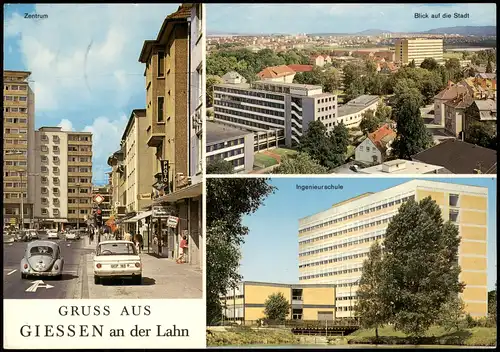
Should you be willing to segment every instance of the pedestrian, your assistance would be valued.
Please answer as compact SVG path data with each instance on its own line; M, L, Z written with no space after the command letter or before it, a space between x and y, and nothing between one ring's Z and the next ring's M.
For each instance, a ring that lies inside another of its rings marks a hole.
M142 246L142 242L143 240L141 235L139 234L141 233L137 233L134 237L134 243L139 254L140 253L141 253Z
M124 238L125 241L129 241L132 242L133 240L132 235L128 232L126 232Z
M180 254L176 261L177 264L185 263L185 257L188 246L187 236L183 236L181 241L180 243L179 250Z

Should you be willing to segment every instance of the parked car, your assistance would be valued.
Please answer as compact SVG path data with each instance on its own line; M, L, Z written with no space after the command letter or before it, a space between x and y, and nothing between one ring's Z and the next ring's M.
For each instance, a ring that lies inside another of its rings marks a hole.
M349 169L355 172L358 172L359 170L359 166L354 164L350 166Z
M29 235L29 240L32 240L39 239L39 236L37 230L31 229L29 231L28 229Z
M120 240L113 240L111 241L105 241L101 242L97 245L96 252L93 259L94 275L94 280L95 284L101 283L101 279L106 278L112 279L117 278L131 278L135 284L142 284L142 262L140 257L133 242Z
M59 245L52 241L41 241L37 240L32 242L27 245L23 259L21 261L21 278L26 280L29 276L50 277L54 277L60 279L62 278L64 260L61 255L61 251Z
M66 240L79 240L80 238L80 233L76 231L72 230L67 232L64 235Z
M59 239L59 232L58 234L57 230L48 230L47 234L47 238L50 239Z
M25 242L29 240L28 233L24 231L19 230L15 232L14 233L14 241L17 242Z

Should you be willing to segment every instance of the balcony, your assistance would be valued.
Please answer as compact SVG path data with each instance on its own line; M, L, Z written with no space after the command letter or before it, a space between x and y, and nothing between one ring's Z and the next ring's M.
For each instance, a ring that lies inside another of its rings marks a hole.
M44 164L48 164L49 162L49 161L48 157L43 158L42 156L41 161L41 163Z
M60 143L60 139L59 136L53 136L53 143Z
M87 141L74 140L70 140L69 139L68 144L75 145L85 145L90 146L92 145L92 141L91 140Z
M68 155L73 156L85 156L92 157L92 151L68 151Z
M150 147L158 147L163 141L166 135L166 130L165 123L162 123L158 124L154 121L153 125L148 128L147 135L147 145Z
M80 177L78 176L85 177L91 177L92 175L92 171L86 172L72 172L68 171L68 176L73 177Z

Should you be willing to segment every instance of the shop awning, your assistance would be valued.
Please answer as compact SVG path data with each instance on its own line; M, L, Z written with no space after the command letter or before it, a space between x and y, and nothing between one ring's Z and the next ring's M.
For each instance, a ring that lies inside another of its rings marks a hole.
M198 184L191 185L175 192L160 197L154 200L154 204L159 204L163 202L176 202L182 199L190 198L194 198L202 195L202 183L196 183Z
M153 211L147 211L138 214L132 218L128 219L122 222L127 223L134 223L143 219L149 216L151 216L152 212Z

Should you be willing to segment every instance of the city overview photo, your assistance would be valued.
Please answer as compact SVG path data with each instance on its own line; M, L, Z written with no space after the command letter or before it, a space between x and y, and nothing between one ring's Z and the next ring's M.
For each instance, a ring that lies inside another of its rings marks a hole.
M6 4L4 24L3 239L3 299L203 299L202 183L203 179L201 134L204 109L205 80L203 66L205 47L204 5L192 3L177 4Z
M207 174L396 174L496 174L497 147L496 112L496 4L490 3L403 4L348 4L207 4L207 81L206 152Z
M421 345L474 346L496 346L497 212L496 177L441 178L399 178L361 176L345 178L282 178L207 178L207 346L243 345L253 347L261 346L338 348L353 343L359 348L391 345L395 348L417 348Z

